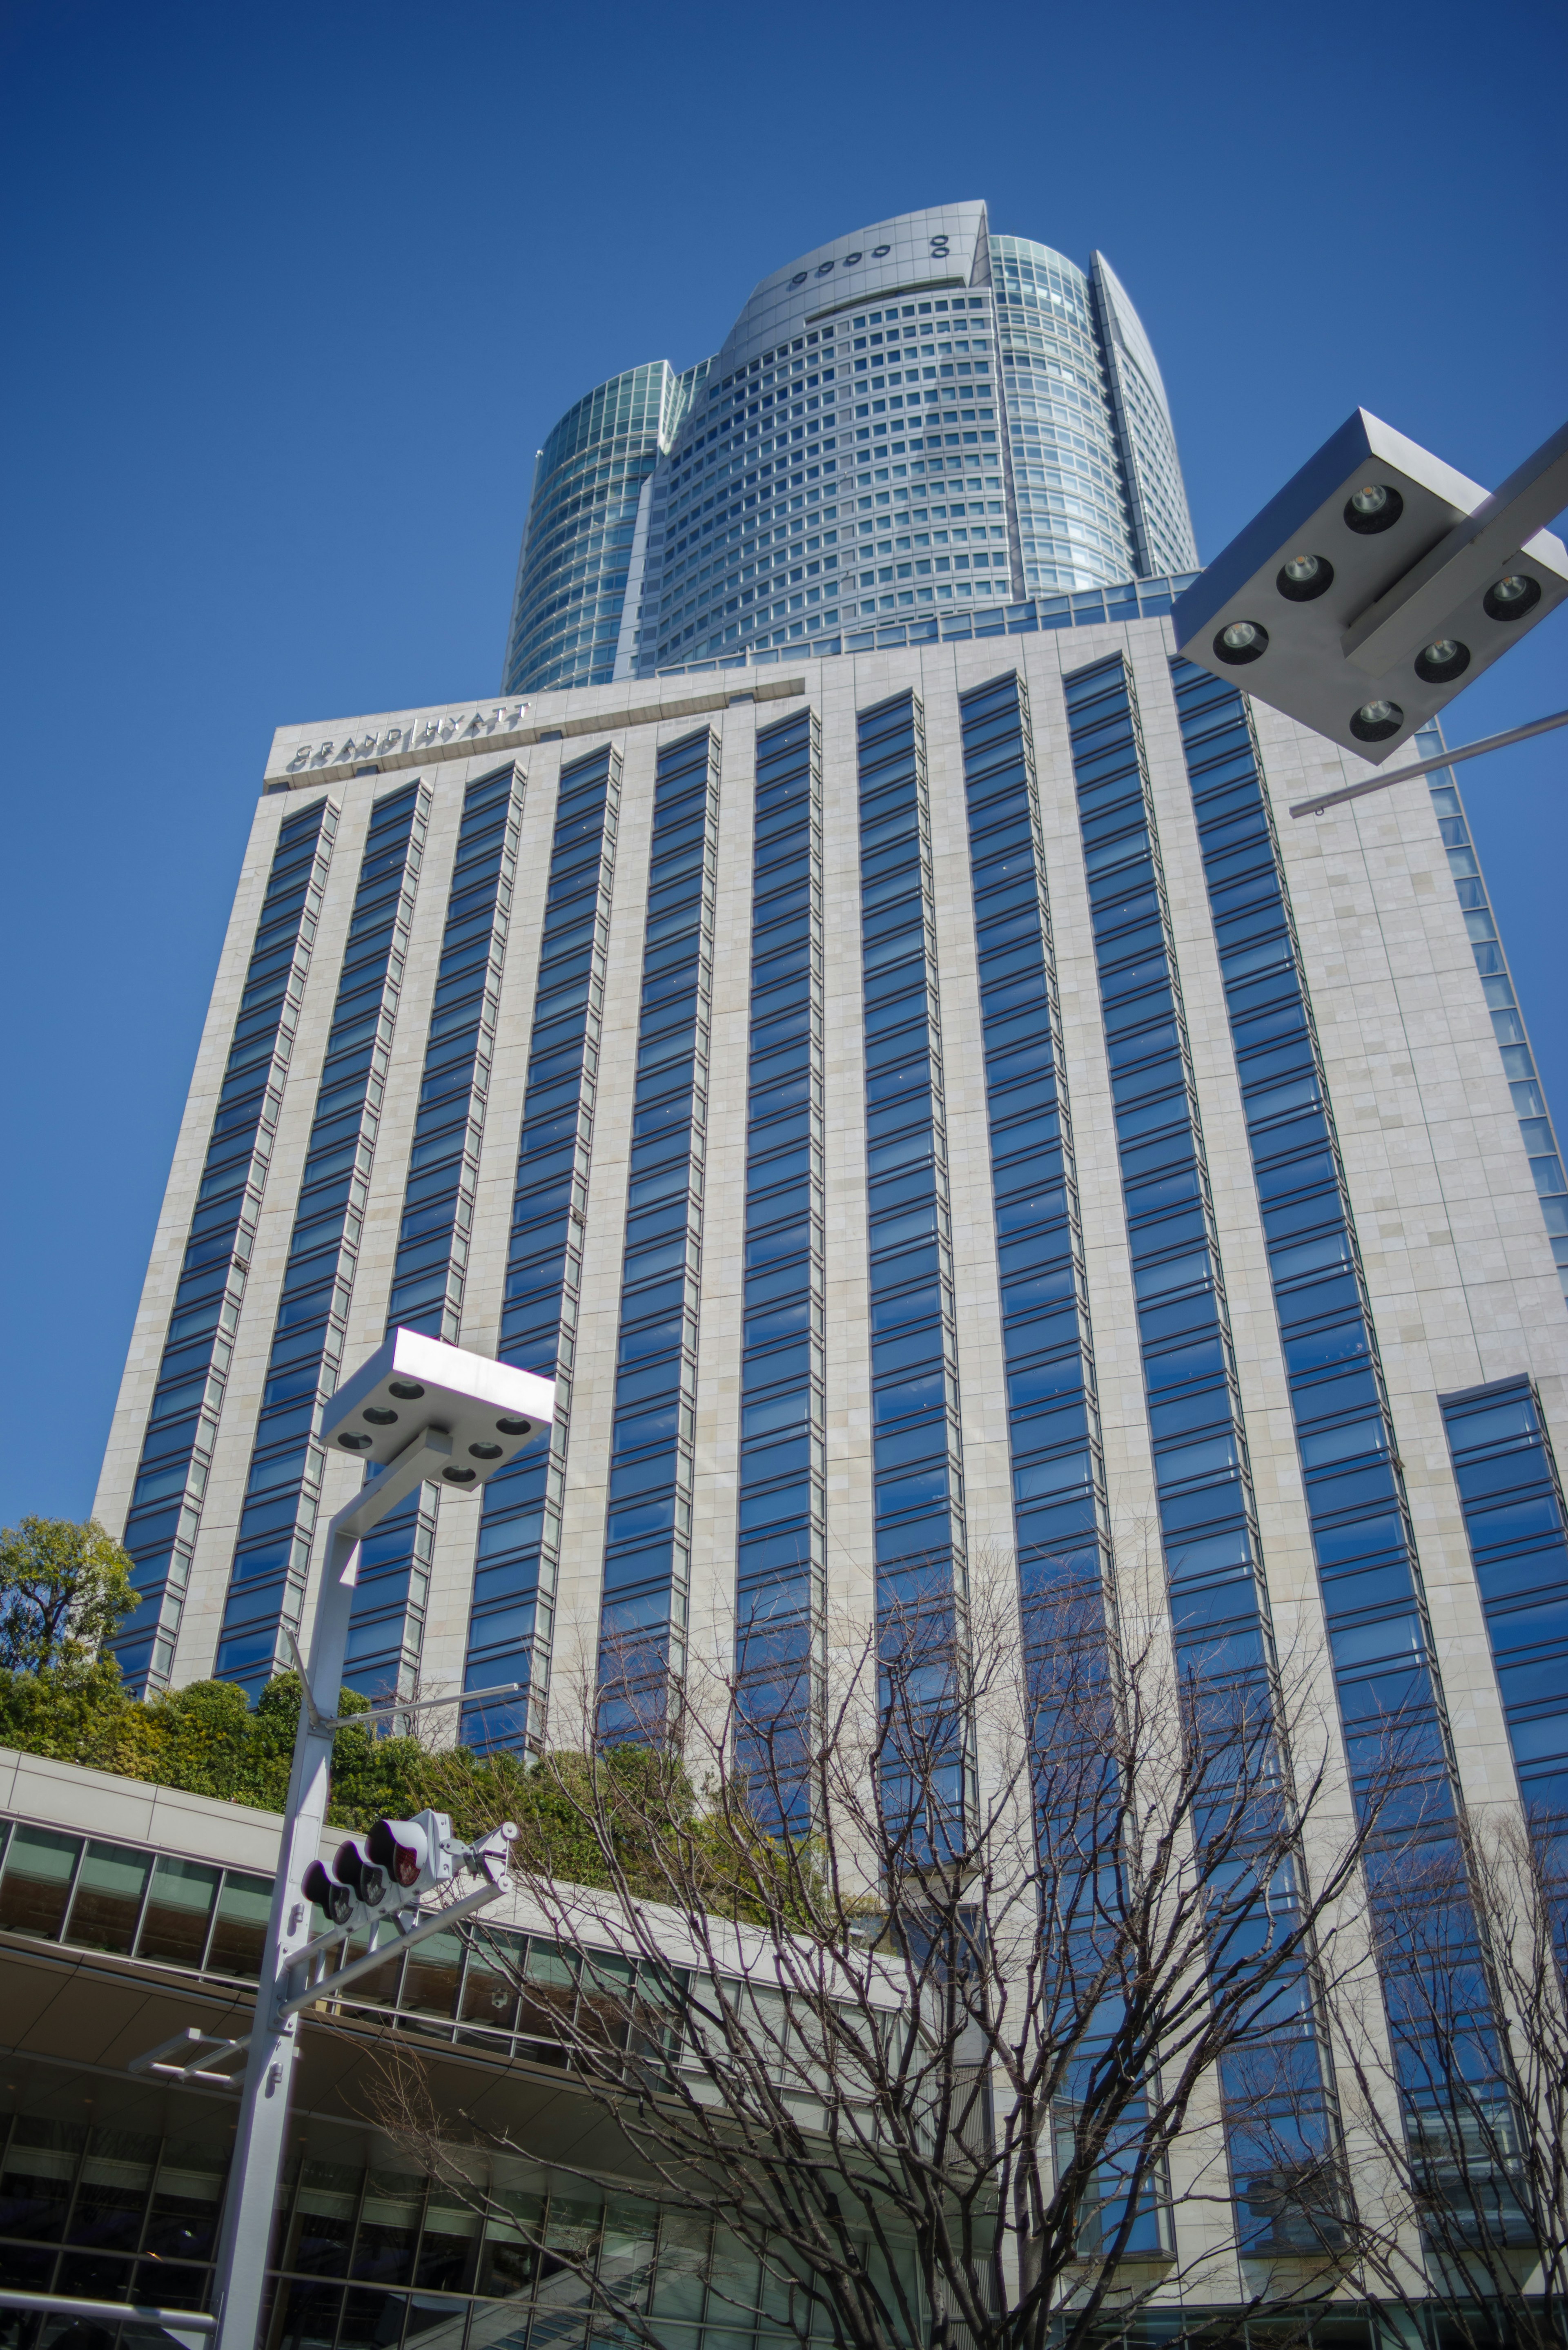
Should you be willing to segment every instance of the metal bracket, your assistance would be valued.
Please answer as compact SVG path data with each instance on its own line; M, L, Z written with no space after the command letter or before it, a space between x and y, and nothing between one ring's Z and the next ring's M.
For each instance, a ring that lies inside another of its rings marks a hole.
M367 1726L402 1715L423 1712L446 1704L467 1705L518 1694L525 1685L514 1683L476 1690L456 1690L441 1695L388 1701L352 1714L322 1715L308 1680L305 1660L293 1630L286 1625L283 1629L301 1680L306 1714L313 1734L327 1735L347 1726Z
M1294 818L1320 813L1328 808L1387 788L1393 785L1535 736L1568 723L1568 709L1516 728L1510 729L1467 744L1449 749L1389 773L1290 805L1289 813Z
M192 2310L172 2310L135 2303L99 2301L6 2288L0 2291L0 2309L28 2311L75 2320L97 2327L159 2327L187 2350L199 2350L216 2331L219 2320L214 2314Z
M342 1987L381 1966L406 1949L443 1929L512 1890L512 1881L504 1867L505 1849L517 1831L509 1822L469 1854L468 1866L482 1872L487 1880L482 1887L441 1908L421 1917L415 1926L371 1948L334 1973L311 1982L303 1992L279 2002L273 2013L273 2029L277 2029L295 2014L330 1997ZM303 1951L288 1963L289 1973L304 1956Z
M417 1922L380 1942L374 1936L389 1917L376 1920L368 1951L332 1974L310 1982L304 1991L275 2005L269 2028L275 2033L298 2013L411 1947L513 1890L506 1866L510 1846L518 1833L514 1823L505 1822L479 1842L460 1851L466 1870L483 1877L483 1886L429 1913L412 1912ZM191 2083L226 2087L241 2086L244 2076L206 2069L225 2058L248 2051L253 2034L225 2040L190 2025L130 2062L126 2070ZM313 1939L286 1960L283 1981L321 1950L347 1939L340 1929ZM195 2050L204 2047L212 2052L200 2062L195 2061ZM180 2051L188 2058L182 2064L169 2061Z
M248 2051L251 2035L228 2040L190 2025L152 2049L130 2060L126 2069L132 2074L145 2072L183 2082L234 2087L242 2085L244 2073L228 2074L207 2069L227 2056ZM192 2061L179 2064L166 2061L182 2049ZM197 2047L209 2047L211 2054L199 2062L194 2059Z

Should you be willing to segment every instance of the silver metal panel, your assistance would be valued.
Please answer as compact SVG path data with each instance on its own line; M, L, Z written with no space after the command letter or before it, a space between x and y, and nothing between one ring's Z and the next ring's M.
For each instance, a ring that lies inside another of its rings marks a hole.
M476 1486L525 1447L546 1437L554 1415L555 1383L411 1330L398 1328L334 1398L324 1414L322 1439L380 1469L391 1461L422 1431L438 1430L451 1436L452 1467L474 1471Z
M1568 558L1558 540L1542 531L1480 572L1460 561L1448 573L1440 551L1450 532L1470 540L1463 526L1490 501L1479 486L1364 410L1358 410L1174 604L1178 649L1192 661L1377 765L1568 595ZM1352 494L1368 484L1396 491L1402 511L1386 530L1356 529L1346 518ZM1540 598L1517 620L1493 619L1483 608L1491 588L1507 573L1534 581ZM1331 584L1310 600L1294 600L1281 585L1286 563L1310 554L1330 567ZM1425 643L1452 638L1468 650L1469 660L1457 675L1424 681L1414 664ZM1248 621L1266 631L1266 649L1256 659L1226 660L1218 648L1226 629ZM1400 582L1422 590L1418 644L1409 646L1384 623L1401 605ZM1355 731L1355 712L1381 700L1397 705L1400 722L1381 740ZM1376 608L1378 638L1389 645L1389 666L1374 671L1365 665L1371 635L1358 624ZM1448 578L1449 592L1431 598L1432 578Z

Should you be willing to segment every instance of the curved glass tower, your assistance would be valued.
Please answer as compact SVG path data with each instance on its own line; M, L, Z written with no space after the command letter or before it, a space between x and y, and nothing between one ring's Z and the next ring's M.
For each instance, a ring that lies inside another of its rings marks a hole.
M704 362L680 377L666 362L659 361L628 370L586 395L558 421L536 456L529 512L514 592L503 690L507 692L609 681L612 676L637 539L640 494L708 367Z
M556 425L538 460L509 634L504 691L596 683L823 636L903 608L957 609L1193 570L1197 557L1168 400L1149 341L1119 279L1097 253L1088 273L1047 245L990 233L984 203L940 206L871 226L805 255L759 283L719 353L680 376L663 361L631 370L587 396Z

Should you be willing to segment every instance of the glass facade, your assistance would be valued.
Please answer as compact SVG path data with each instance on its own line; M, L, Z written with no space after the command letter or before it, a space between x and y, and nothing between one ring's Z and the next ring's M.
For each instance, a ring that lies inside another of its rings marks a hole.
M768 1758L758 1784L771 1788L786 1782L801 1724L817 1706L822 1669L826 1521L824 1427L825 1323L822 807L818 726L809 710L757 736L748 1081L744 1307L736 1565L737 1672L742 1688L740 1753ZM807 1794L802 1786L793 1823L804 1820Z
M896 590L898 617L853 623L794 649L753 649L718 658L672 664L659 674L670 676L776 666L804 653L815 657L1018 635L1167 615L1195 574L1124 582L1076 593L1024 598L1003 605L920 614L920 596L913 587ZM896 484L915 469L897 464L888 469ZM902 500L913 494L906 484L889 494Z
M336 1384L354 1282L430 806L429 787L417 783L378 799L371 810L299 1191L233 1558L214 1670L255 1694L289 1658L283 1635L299 1631L324 1458L317 1434L319 1403Z
M951 610L1190 569L1197 562L1167 398L1147 337L1121 284L1098 255L1093 277L1045 245L989 234L984 206L905 216L848 242L866 249L804 265L757 289L718 356L678 379L669 368L638 369L602 387L563 418L539 460L504 681L506 691L669 670L688 662L805 642L911 606ZM614 525L583 499L577 475L630 463L639 416L644 436L634 463L649 484L641 513L624 500ZM847 270L922 242L930 248L918 281L841 299Z
M144 1692L167 1688L177 1645L210 1461L216 1436L289 1059L337 823L336 806L319 799L287 817L279 830L209 1138L206 1156L123 1533L140 1598L113 1646L126 1681Z
M1532 1817L1560 1832L1568 1810L1568 1553L1562 1485L1532 1381L1521 1376L1441 1399L1442 1413L1522 1797Z
M707 728L658 754L639 1019L600 1617L600 1730L606 1738L655 1736L662 1731L670 1680L684 1669L690 1575L697 1326L700 1284L719 794L718 745Z
M1355 1785L1364 1792L1386 1769L1389 1734L1397 1734L1408 1783L1400 1801L1411 1826L1438 1825L1452 1814L1449 1742L1416 1551L1341 1166L1247 704L1236 691L1182 660L1172 668L1269 1263L1348 1754Z
M1088 888L1159 1521L1178 1668L1186 1679L1229 1697L1260 1722L1273 1717L1278 1669L1234 1352L1164 877L1138 714L1128 674L1119 655L1064 681ZM1277 2192L1282 2144L1308 2176L1329 2151L1333 2125L1319 2058L1311 1983L1301 1967L1270 2003L1274 2064L1261 2066L1259 2047L1250 2045L1233 2083L1228 2141L1242 2239L1252 2251L1314 2249L1320 2224ZM1293 1888L1280 1881L1271 1895L1278 1913L1289 1909Z
M1564 1294L1568 1297L1568 1187L1563 1159L1469 832L1459 791L1452 769L1438 769L1428 775L1428 787L1495 1035ZM1433 756L1444 748L1440 729L1435 723L1417 731L1414 743L1418 757Z
M582 1238L598 1076L605 970L619 795L619 761L607 747L562 770L556 807L510 1229L498 1356L556 1382L556 1413L548 1456L524 1453L484 1487L467 1641L464 1687L482 1690L519 1683L522 1696L464 1714L462 1736L480 1751L542 1733L556 1586L582 1260Z
M1097 322L1119 444L1137 569L1141 577L1197 568L1198 557L1177 447L1174 425L1161 374L1146 332L1121 284L1103 255L1095 254L1092 277Z
M661 2210L618 2182L594 2183L515 2160L497 2160L489 2180L491 2209L481 2214L454 2187L400 2166L408 2159L382 2145L367 2157L364 2132L311 2116L291 2143L280 2182L265 2350L583 2350L625 2345L630 2330L595 2309L588 2284L536 2244L567 2250L651 2322L672 2350L793 2350L797 2337L779 2290L727 2235L721 2219ZM43 2077L12 2084L0 2111L0 2265L13 2289L192 2310L211 2308L212 2261L229 2166L232 2129L220 2106L192 2093L171 2095L162 2132L57 2113ZM8 2342L90 2341L98 2350L140 2350L169 2335L128 2312L126 2323L35 2332L36 2319L8 2313ZM414 2032L426 2028L417 1996L402 2020Z
M1236 691L1179 659L1171 666L1260 1209L1352 1787L1363 1804L1377 1791L1377 1826L1367 1874L1382 1967L1385 2006L1413 2159L1434 2149L1438 2193L1455 2124L1442 2050L1424 2029L1430 1996L1400 1980L1440 1961L1452 1975L1443 1993L1449 2020L1473 2053L1470 2094L1508 2096L1497 2062L1497 2030L1474 1914L1452 1888L1465 1880L1453 1843L1457 1803L1450 1734L1405 1489L1328 1098L1248 705Z
M1548 1440L1568 1363L1550 1247L1536 1221L1539 1096L1516 1092L1518 1146L1480 1024L1488 1007L1511 1085L1535 1086L1451 778L1432 785L1459 905L1449 900L1422 794L1400 839L1364 827L1356 848L1377 902L1407 892L1374 959L1316 833L1275 834L1246 697L1171 657L1168 582L1148 580L882 617L879 608L820 667L754 645L635 692L584 690L535 708L524 777L480 740L356 718L352 738L411 735L407 773L348 777L328 807L280 736L264 799L98 1510L130 1533L151 1614L126 1645L180 1628L171 1680L221 1672L255 1692L303 1631L321 1464L317 1408L358 1349L407 1322L556 1379L555 1430L466 1507L420 1489L363 1544L347 1676L364 1690L462 1694L461 1735L488 1752L570 1742L551 1677L596 1670L606 1739L665 1728L687 1659L735 1668L737 1752L800 1748L827 1707L841 1625L878 1639L884 1681L937 1736L952 1821L986 1768L949 1694L981 1616L1017 1601L1020 1657L1037 1687L1065 1612L1091 1675L1124 1596L1155 1580L1158 1652L1280 1744L1306 1705L1343 1807L1372 1799L1396 1745L1404 1773L1367 1870L1389 2029L1417 2160L1431 2169L1440 2084L1414 2020L1437 1973L1398 1905L1434 1887L1467 2033L1494 2047L1475 1922L1452 1887L1464 1782L1495 1797L1504 1719L1526 1802L1563 1808L1568 1552ZM366 2177L362 2148L291 2185L286 2304L302 2342L442 2326L495 2342L537 2314L527 2277L493 2292L485 2233L421 2250L461 2232L432 2190ZM1295 1974L1225 2080L1210 2178L1251 2251L1299 2253L1311 2181L1334 2173L1334 2002ZM184 1876L119 1839L24 1825L0 1881L0 1929L109 1960L216 1970L217 1861ZM486 2052L556 2093L562 1960L545 1943L514 1951L538 1998L440 1939L348 2002L346 2031L384 2015L465 2065ZM1192 2210L1184 2154L1135 2214L1140 2254L1207 2259L1225 2221ZM919 285L919 254L880 293L807 285L837 338L892 306L970 296ZM715 399L690 418L691 515L734 454ZM904 452L867 491L873 539L915 496L907 405ZM1097 2225L1124 2216L1125 2173L1105 2161ZM1296 1879L1270 1858L1270 1914L1293 1921ZM1438 1572L1474 1638L1444 1648ZM1034 1830L1058 1825L1041 1732ZM1395 1017L1422 1027L1421 1060L1389 1059ZM908 1775L891 1768L883 1792L918 1838ZM417 883L420 1018L403 991ZM774 1825L812 1825L802 1773ZM271 1138L288 1063L286 1189ZM1442 1061L1443 1022L1480 1046ZM1293 767L1314 739L1278 720ZM1051 2125L1072 2140L1071 2084Z
M631 369L590 392L561 419L538 453L508 636L503 691L514 692L609 681L614 672L635 548L639 498L703 370L680 377L663 361Z
M1092 286L1083 270L1047 247L1016 238L994 236L990 241L1006 406L1006 426L1024 567L1019 591L1089 587L1132 577L1140 571L1127 507L1124 466ZM1179 567L1164 563L1159 569L1189 568L1197 558L1189 555Z
M942 1676L941 1659L961 1638L967 1579L953 1281L929 802L922 712L918 699L908 693L857 716L867 1188L876 1587L884 1669ZM960 1814L967 1796L970 1757L957 1750L940 1776L944 1799ZM889 1784L887 1798L896 1811L901 1791Z
M50 1829L34 1823L0 1819L0 1932L252 1982L260 1976L274 1879L136 1846Z
M1059 1021L1031 733L1020 680L1010 674L964 697L961 705L996 1233L1000 1271L1016 1547L1025 1627L1036 1602L1052 1607L1061 1590L1099 1582L1105 1524L1105 1491L1068 1110L1060 1069Z
M455 1343L459 1333L472 1215L523 800L522 785L510 767L471 784L465 791L429 1026L387 1321L388 1333L402 1326ZM346 1653L344 1682L374 1698L412 1694L419 1676L430 1570L440 1504L440 1486L427 1482L362 1542Z

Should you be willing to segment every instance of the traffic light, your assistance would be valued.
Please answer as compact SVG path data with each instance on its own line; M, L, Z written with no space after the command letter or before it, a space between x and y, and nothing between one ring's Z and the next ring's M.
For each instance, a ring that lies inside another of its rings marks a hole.
M340 1846L329 1868L318 1859L307 1865L301 1885L307 1898L335 1924L349 1928L387 1913L388 1908L403 1906L400 1898L394 1904L388 1901L393 1888L385 1870L373 1861L365 1841L352 1837Z
M311 1862L304 1872L301 1889L335 1926L357 1928L416 1908L421 1895L451 1881L454 1866L450 1816L428 1810L409 1820L378 1818L365 1838L349 1838L338 1847L329 1869L320 1859Z
M450 1815L428 1809L410 1820L380 1818L374 1823L366 1841L369 1861L384 1871L403 1897L399 1906L412 1906L421 1895L451 1881L454 1865Z

